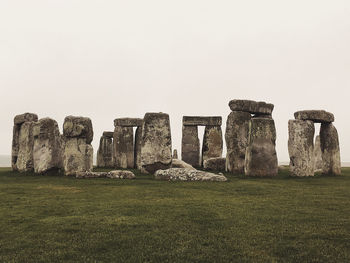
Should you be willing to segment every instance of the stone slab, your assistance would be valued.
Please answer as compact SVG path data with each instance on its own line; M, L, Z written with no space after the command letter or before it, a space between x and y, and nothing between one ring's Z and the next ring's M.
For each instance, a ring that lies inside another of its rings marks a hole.
M183 116L183 125L186 126L221 126L222 124L222 117L220 116Z
M38 121L38 115L33 113L23 113L25 114L16 115L14 119L14 123L15 125L19 125L23 123L28 121L32 121L34 122Z
M118 118L114 120L114 126L131 127L138 127L142 126L143 120L140 118Z
M322 110L302 110L304 111L299 111L294 113L294 115L295 119L302 120L308 120L312 121L316 123L329 123L334 122L335 119L333 114L329 112Z
M234 99L236 100L232 100L229 102L229 106L232 111L241 111L248 112L252 114L264 114L271 115L274 108L274 105L269 103L263 102L259 102L251 100L240 100Z
M110 131L104 131L103 133L103 137L109 138L113 138L113 136L114 132Z

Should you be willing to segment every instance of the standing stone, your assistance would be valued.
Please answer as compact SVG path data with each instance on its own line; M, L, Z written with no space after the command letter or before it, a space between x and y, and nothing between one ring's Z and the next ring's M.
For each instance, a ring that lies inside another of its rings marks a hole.
M246 149L248 145L249 127L249 122L251 118L251 114L247 112L235 111L230 113L227 119L225 137L227 149L226 160L226 171L230 172L234 174L243 174L245 161Z
M18 154L16 164L16 169L21 172L25 172L34 170L33 151L34 141L33 130L35 123L36 122L28 121L30 122L25 122L21 125L19 133L18 146L19 144L18 150Z
M315 167L314 171L317 172L322 172L323 168L322 154L321 147L320 137L321 136L317 135L315 140L314 149L314 161Z
M24 122L35 122L38 120L38 116L36 114L30 113L25 113L20 115L16 115L14 119L13 134L12 144L11 163L12 168L14 171L18 170L17 167L17 163L19 148L19 138L21 127Z
M118 168L134 168L134 152L133 131L133 127L132 127L115 126L114 135L113 134L114 153L114 157L115 167Z
M314 137L315 129L313 121L295 120L289 120L288 125L289 133L288 148L290 159L290 171L292 176L314 176Z
M220 126L206 126L205 129L203 138L202 157L202 163L201 161L202 166L203 166L204 161L210 158L222 157L223 148L223 144L222 131Z
M173 153L173 157L172 158L174 159L178 159L178 156L177 149L174 149Z
M194 167L200 167L200 143L198 135L198 127L196 126L183 126L182 131L182 147L181 151L182 159L183 161L193 166Z
M338 133L336 129L333 124L329 123L322 123L320 131L320 138L322 154L323 168L323 174L332 175L341 175L341 166L340 151Z
M166 169L171 166L172 158L172 146L170 124L169 115L164 113L146 113L144 119L142 129L141 159L142 172L149 173L153 173L160 169Z
M135 168L141 170L141 153L142 135L142 126L140 126L136 128L135 135L135 139L134 160L135 164L134 165Z
M275 147L276 136L276 132L274 120L266 118L253 118L249 123L249 133L248 146L246 150L245 169L245 174L248 176L273 176L277 175L278 171L278 162Z
M33 155L34 165L34 169L35 173L43 173L49 170L54 169L58 169L62 167L62 154L61 149L62 141L57 122L55 120L48 118L43 118L36 123L33 130L34 142Z
M97 155L97 166L100 167L114 167L113 148L113 132L104 132L100 139L99 150L98 148Z
M63 127L64 141L63 166L66 175L75 175L80 172L92 171L93 167L93 149L90 143L93 138L93 132L92 123L89 118L69 116L65 118Z

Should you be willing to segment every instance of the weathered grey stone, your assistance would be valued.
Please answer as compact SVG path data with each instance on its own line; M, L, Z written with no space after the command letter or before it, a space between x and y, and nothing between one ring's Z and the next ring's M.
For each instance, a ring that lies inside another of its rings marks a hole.
M136 177L134 173L130 171L122 170L113 170L115 171L110 171L107 176L108 178L115 179L135 179Z
M320 137L321 136L317 135L315 140L314 147L314 171L317 172L322 172L323 168L322 153L321 148Z
M14 124L17 125L23 124L25 122L34 122L38 121L38 118L37 114L31 113L23 113L25 114L17 115L15 116L14 120Z
M251 114L247 112L238 111L234 111L229 114L227 120L225 137L227 149L226 160L226 171L230 172L234 174L244 174L245 157L246 153L246 149L248 145L249 127L249 122L251 118Z
M114 126L133 127L138 127L142 126L142 124L143 120L140 118L119 118L114 120Z
M222 117L220 116L183 116L183 125L188 126L221 126L222 124Z
M63 135L67 138L85 138L87 144L91 143L93 139L93 130L92 123L90 119L91 118L81 117L71 116L67 116L64 121L63 130Z
M336 129L333 124L329 123L322 123L320 131L320 139L322 155L323 167L323 174L332 175L341 175L341 166L340 151L338 133Z
M142 135L142 126L140 126L136 128L135 135L134 155L134 164L135 168L141 170L141 153Z
M91 172L93 168L93 147L89 144L86 143L86 138L73 138L67 137L69 138L65 138L63 158L63 166L65 174L69 176L73 175L73 176L80 172Z
M216 171L225 171L226 162L226 158L219 157L217 158L210 158L204 161L203 167L205 170Z
M248 176L274 176L278 174L278 165L277 156L275 148L276 134L275 124L272 119L262 118L253 118L249 123L249 135L248 144L246 152L245 165L245 174Z
M114 167L113 147L113 137L114 136L110 137L110 133L104 132L100 139L100 142L99 147L97 153L97 166L100 167ZM104 135L106 134L107 136Z
M329 123L334 122L334 116L332 113L324 111L325 110L306 110L302 111L299 111L294 113L294 115L295 119L304 120L309 120L318 123Z
M172 158L174 159L178 159L178 156L177 149L174 149L173 152L173 154Z
M171 169L172 168L185 168L197 170L194 167L187 163L181 160L177 159L172 159Z
M107 177L109 174L109 172L98 172L86 171L84 172L77 172L75 175L75 177L79 179L94 178L107 178Z
M241 111L248 112L252 114L266 114L271 115L275 105L264 102L258 102L250 100L232 100L229 102L229 106L232 111Z
M55 120L48 118L41 119L34 125L33 130L34 142L33 153L34 169L35 173L43 173L53 169L60 169L62 166L62 140L57 122Z
M192 169L184 168L169 168L171 169L164 170L160 170L156 171L155 175L155 179L173 181L220 181L222 182L227 181L227 178L221 174L216 174Z
M203 138L202 155L202 163L201 161L202 167L204 162L204 161L210 158L222 157L223 148L223 144L222 131L220 126L206 126L205 129Z
M109 138L113 138L114 132L110 131L104 131L103 134L103 136Z
M289 120L288 125L289 133L288 148L290 159L290 172L292 176L314 176L314 137L315 129L313 121L295 120Z
M36 122L24 122L21 126L20 128L18 142L18 153L16 163L16 168L18 171L23 172L31 171L34 169L33 152L34 141L33 130L35 123Z
M128 127L116 126L114 132L113 145L114 143L114 157L115 167L120 168L134 168L134 152L133 131L133 127Z
M172 146L170 124L169 115L164 113L145 113L142 129L141 161L142 170L143 172L154 173L156 170L169 168L171 164L172 158Z
M200 142L198 136L198 127L196 126L183 126L182 129L182 160L187 163L195 167L200 167Z

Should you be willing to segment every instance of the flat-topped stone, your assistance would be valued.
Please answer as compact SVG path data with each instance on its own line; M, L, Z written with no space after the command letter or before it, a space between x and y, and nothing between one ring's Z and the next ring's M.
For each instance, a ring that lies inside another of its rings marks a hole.
M229 106L232 111L241 111L248 112L252 114L268 114L266 115L272 114L273 108L274 110L274 105L269 103L264 102L260 102L249 100L232 100L229 102Z
M133 127L138 127L142 126L143 120L144 119L138 118L119 118L114 120L114 126Z
M14 124L19 125L25 122L31 121L35 122L38 121L38 115L33 113L23 113L25 114L16 115L14 119Z
M183 116L183 125L186 126L221 126L222 124L222 117L220 116Z
M113 136L114 132L108 131L104 131L103 133L103 137L112 138L113 138Z
M329 123L334 122L334 116L332 113L322 110L302 110L304 111L299 111L294 113L294 115L295 119L304 120L310 120L317 123Z

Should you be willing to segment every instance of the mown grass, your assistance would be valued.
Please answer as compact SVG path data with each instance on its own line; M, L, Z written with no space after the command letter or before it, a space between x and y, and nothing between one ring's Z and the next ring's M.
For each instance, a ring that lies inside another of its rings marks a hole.
M287 170L282 170L277 178L250 178L228 175L229 183L201 182L169 182L152 180L152 176L137 174L137 180L86 179L82 180L66 177L53 173L49 175L18 174L6 169L0 169L0 262L350 262L350 169L343 169L343 175L335 177L317 176L313 178L289 178Z

